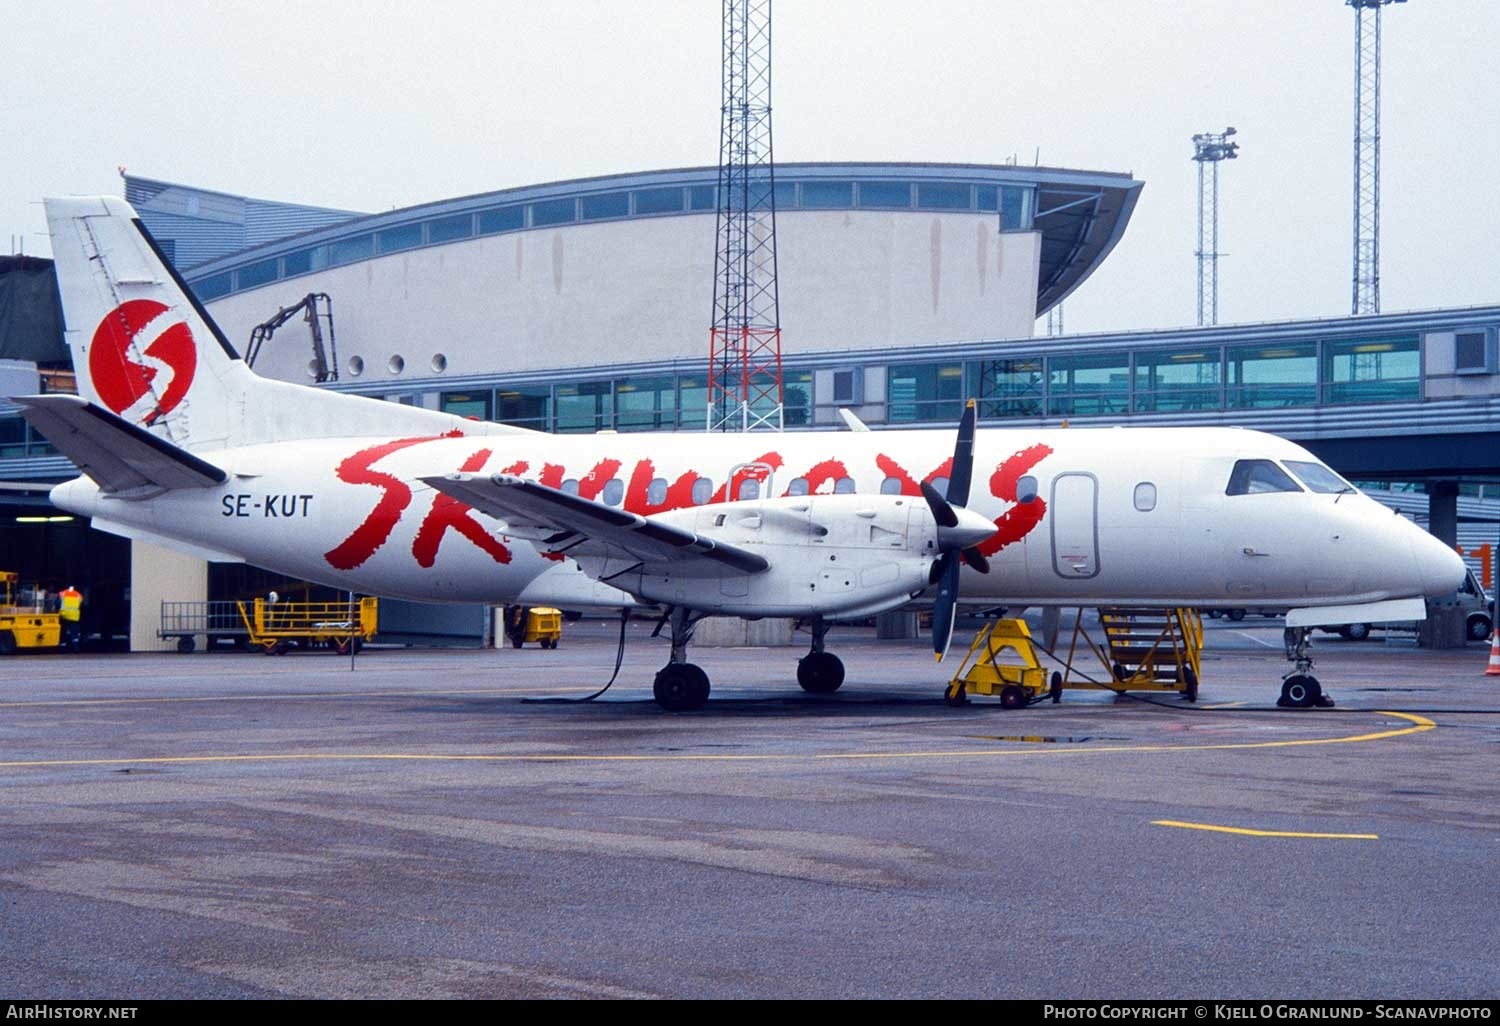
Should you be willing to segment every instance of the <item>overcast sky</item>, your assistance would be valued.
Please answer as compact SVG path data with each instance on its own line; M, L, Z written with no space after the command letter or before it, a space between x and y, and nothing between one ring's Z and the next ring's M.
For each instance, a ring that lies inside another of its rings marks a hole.
M121 192L117 164L134 173L254 196L373 211L505 187L616 172L711 164L718 159L720 26L718 0L361 3L0 1L0 246L23 234L26 252L47 254L41 195ZM1350 306L1353 14L1340 0L987 0L776 0L774 65L775 155L782 161L893 160L1032 164L1131 172L1147 184L1123 242L1065 306L1068 333L1191 324L1196 314L1194 133L1236 126L1243 155L1221 167L1221 323L1347 314ZM1389 311L1500 302L1494 265L1499 219L1500 2L1415 0L1384 10L1382 309Z

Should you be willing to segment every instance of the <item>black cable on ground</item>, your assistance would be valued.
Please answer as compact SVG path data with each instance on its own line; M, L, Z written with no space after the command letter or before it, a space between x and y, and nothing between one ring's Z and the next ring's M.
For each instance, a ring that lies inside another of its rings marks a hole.
M537 698L528 697L520 699L523 703L538 704L574 704L593 701L607 692L616 680L622 666L625 647L626 631L629 620L629 610L622 610L616 659L612 675L603 687L591 694L578 698L555 697Z

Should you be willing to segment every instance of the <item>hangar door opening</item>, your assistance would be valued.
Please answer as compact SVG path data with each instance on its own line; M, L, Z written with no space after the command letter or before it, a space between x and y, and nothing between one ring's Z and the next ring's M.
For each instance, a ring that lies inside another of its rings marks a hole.
M1099 573L1097 543L1097 479L1090 473L1064 473L1055 478L1052 485L1051 515L1054 568L1060 576L1072 579L1091 578Z

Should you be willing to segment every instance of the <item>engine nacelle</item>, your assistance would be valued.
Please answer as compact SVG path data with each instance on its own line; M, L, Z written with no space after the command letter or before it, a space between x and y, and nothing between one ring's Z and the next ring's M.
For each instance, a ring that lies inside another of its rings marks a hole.
M641 598L713 613L747 616L865 616L897 607L928 587L932 563L938 555L937 525L923 498L891 495L816 495L740 501L655 514L652 518L766 557L771 568L759 574L743 574L727 567L703 569L702 563L682 573L661 571L660 566L603 578Z

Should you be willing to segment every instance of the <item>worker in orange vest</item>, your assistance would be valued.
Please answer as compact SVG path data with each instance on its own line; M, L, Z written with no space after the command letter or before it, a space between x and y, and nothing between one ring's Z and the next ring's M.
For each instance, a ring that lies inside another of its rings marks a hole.
M63 631L63 643L75 652L79 650L81 644L80 621L83 595L71 584L60 593L60 614Z

